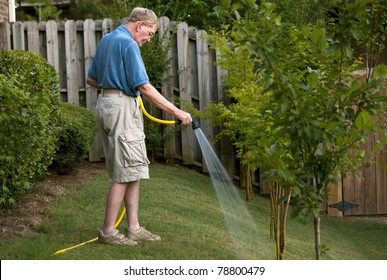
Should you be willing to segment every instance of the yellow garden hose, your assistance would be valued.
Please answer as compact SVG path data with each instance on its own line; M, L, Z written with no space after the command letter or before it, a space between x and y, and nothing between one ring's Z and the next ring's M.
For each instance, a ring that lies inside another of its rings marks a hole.
M92 239L81 243L71 247L64 249L59 250L54 253L54 255L63 253L69 250L74 249L81 246L86 244L89 243L94 242L98 240L98 237ZM119 225L124 217L126 212L126 208L124 207L122 212L121 213L119 218L115 224L114 227L115 228Z
M138 98L140 106L144 115L148 117L151 120L158 123L165 124L175 124L176 122L177 121L171 120L162 120L154 117L149 114L146 110L143 104L142 98L139 96Z
M162 120L154 117L149 114L146 110L143 104L143 102L140 96L138 98L141 109L144 115L148 117L151 120L158 123L165 124L175 124L176 122L177 121L171 120ZM54 253L54 255L63 253L70 250L84 245L90 243L94 242L98 240L98 237L89 240L81 243L71 247L59 250ZM121 222L124 217L126 212L126 208L124 207L114 227L116 228Z

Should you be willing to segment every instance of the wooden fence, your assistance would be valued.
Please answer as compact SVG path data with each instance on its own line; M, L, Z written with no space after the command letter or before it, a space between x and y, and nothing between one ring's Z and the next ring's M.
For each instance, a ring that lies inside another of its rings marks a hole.
M82 105L94 110L98 94L96 90L85 83L88 68L91 63L98 42L103 35L114 29L113 20L103 20L68 21L57 23L53 21L41 22L16 22L11 24L6 22L0 23L0 49L14 49L27 50L45 57L49 63L53 65L59 74L62 99L70 103ZM184 22L180 23L172 22L167 17L161 17L159 33L166 43L172 38L172 45L168 54L171 59L171 66L165 77L169 77L162 86L161 91L166 98L172 101L179 99L187 101L200 110L204 110L211 100L218 101L226 101L222 80L226 73L219 68L215 66L216 54L209 49L209 45L205 37L206 31L191 28ZM372 164L361 171L360 182L351 173L336 190L336 197L329 203L336 203L343 200L360 205L344 212L348 215L387 214L387 170ZM206 172L201 151L191 128L187 127L176 133L165 142L163 154L165 160L169 163L177 161L187 165L197 166ZM225 139L215 146L216 152L229 173L235 178L243 178L244 169L239 167L239 161L235 159L232 144ZM103 159L103 153L97 136L92 150L89 154L89 161L98 161ZM211 142L217 131L203 120L200 127ZM387 156L385 150L377 155L378 160L386 164ZM372 148L379 135L370 138L369 149ZM163 118L168 119L172 117L164 114ZM258 172L253 176L259 181ZM329 208L333 213L338 210ZM165 126L165 131L171 128Z
M342 196L344 200L357 205L357 207L351 208L346 211L344 215L364 215L387 214L387 145L373 156L372 160L362 168L348 174L343 181ZM369 136L366 143L362 145L368 157L371 153L371 150L385 137L379 132ZM387 97L387 87L381 92ZM384 123L384 128L387 129L387 122ZM383 112L387 114L387 109Z

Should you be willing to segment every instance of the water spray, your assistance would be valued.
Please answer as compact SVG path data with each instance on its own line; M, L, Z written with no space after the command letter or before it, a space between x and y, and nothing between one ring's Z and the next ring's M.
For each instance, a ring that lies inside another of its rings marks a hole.
M210 143L203 132L200 128L199 120L192 121L192 127L201 149L204 160L207 166L208 172L211 178L219 204L222 210L225 225L235 249L235 252L240 260L241 259L250 258L251 252L248 252L248 246L245 244L251 244L259 234L259 232L255 222L248 210L245 202L241 197L231 178L218 157Z

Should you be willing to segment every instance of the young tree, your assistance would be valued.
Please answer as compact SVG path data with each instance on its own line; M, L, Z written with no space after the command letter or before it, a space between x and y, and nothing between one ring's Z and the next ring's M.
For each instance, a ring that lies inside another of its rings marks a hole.
M243 114L234 111L232 107L221 109L229 113L220 116L231 116L227 121L223 120L225 127L232 127L239 123L237 134L242 136L236 144L244 153L245 161L254 166L264 164L272 168L266 174L267 179L280 185L284 190L277 203L290 199L289 194L292 193L293 207L293 215L306 219L311 213L315 223L316 259L321 257L320 230L320 209L323 202L327 201L329 192L329 184L340 180L340 174L357 167L365 160L363 150L356 144L366 141L366 136L378 129L382 129L381 125L385 118L386 97L379 94L387 75L386 65L376 65L366 84L362 82L354 75L354 71L365 67L362 58L356 55L351 42L356 41L362 46L361 35L356 39L356 34L366 33L378 23L369 24L370 6L376 11L383 8L382 1L337 1L336 16L333 20L321 21L315 24L306 24L299 27L289 24L282 24L280 17L275 11L275 5L262 1L258 4L252 0L243 1L221 1L222 6L217 8L218 14L224 14L235 20L229 39L238 48L246 47L252 52L250 57L256 74L253 82L263 86L264 91L244 96L251 100L232 106L241 106ZM258 96L269 92L273 95L271 102L262 106L257 102ZM283 244L277 247L277 256L281 259L284 251L284 240L277 240ZM386 34L384 23L379 21L378 29L381 34ZM282 229L284 231L287 211L282 211ZM257 120L259 114L265 116Z

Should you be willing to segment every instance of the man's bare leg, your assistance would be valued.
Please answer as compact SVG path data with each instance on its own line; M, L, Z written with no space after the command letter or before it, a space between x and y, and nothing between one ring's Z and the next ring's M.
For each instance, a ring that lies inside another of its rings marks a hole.
M127 213L128 227L131 230L136 230L140 228L139 220L138 217L139 201L140 181L134 181L128 183L124 197L124 200Z
M104 234L108 234L112 232L117 219L118 213L120 209L127 187L127 183L113 183L110 189L108 194L105 212L105 217L104 224L102 230Z

